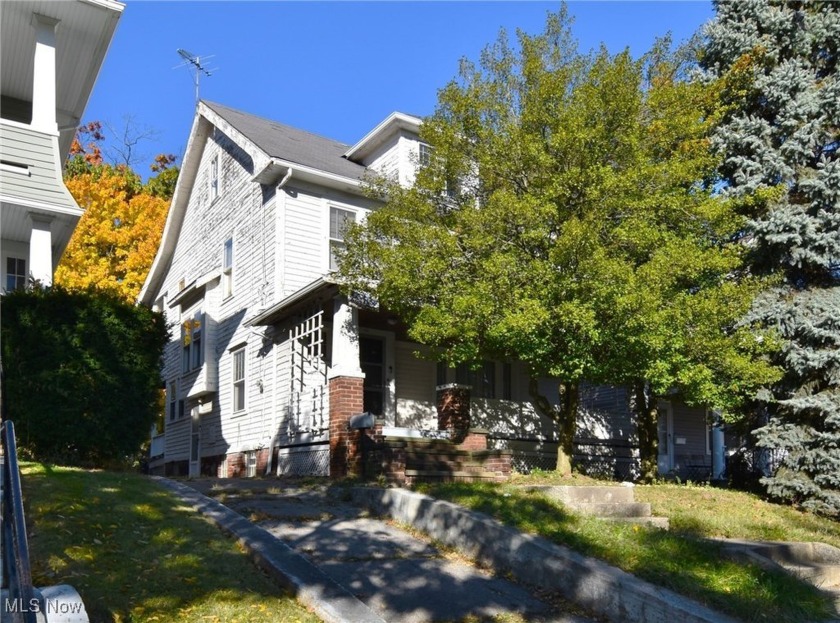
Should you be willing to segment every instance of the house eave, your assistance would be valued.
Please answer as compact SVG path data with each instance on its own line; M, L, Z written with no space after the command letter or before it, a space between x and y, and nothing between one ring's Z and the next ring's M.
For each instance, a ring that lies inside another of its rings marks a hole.
M361 161L387 140L395 131L404 130L418 133L422 124L421 118L399 112L393 112L347 151L343 157L355 162Z
M361 194L362 180L331 173L311 167L299 164L279 158L273 157L257 174L253 176L252 181L266 185L276 184L290 169L294 171L294 179L312 182L324 186L357 194Z

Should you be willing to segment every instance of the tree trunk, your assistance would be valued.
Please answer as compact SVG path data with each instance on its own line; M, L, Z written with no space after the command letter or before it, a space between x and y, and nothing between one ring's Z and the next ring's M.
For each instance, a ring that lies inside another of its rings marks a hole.
M633 384L636 418L639 443L641 470L641 479L645 482L650 482L656 479L658 472L658 419L657 398L651 390L649 383L638 378Z
M529 380L529 394L537 410L543 415L550 418L558 424L558 451L556 469L560 475L567 476L571 474L572 468L573 447L579 401L579 382L559 383L560 406L556 408L539 392L537 379L532 375Z

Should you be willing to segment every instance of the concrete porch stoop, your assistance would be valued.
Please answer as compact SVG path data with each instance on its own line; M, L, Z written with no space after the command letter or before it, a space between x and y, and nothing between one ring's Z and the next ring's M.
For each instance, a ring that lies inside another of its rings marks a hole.
M646 525L667 530L669 526L669 518L652 516L650 503L635 502L633 486L574 486L530 485L522 488L529 491L538 492L551 499L559 502L572 511L597 517L606 520Z

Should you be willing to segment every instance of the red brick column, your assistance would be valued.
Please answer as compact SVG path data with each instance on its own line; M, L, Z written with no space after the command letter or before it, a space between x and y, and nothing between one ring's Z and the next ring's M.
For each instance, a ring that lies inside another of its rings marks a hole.
M439 430L449 431L452 440L458 443L464 440L468 433L470 426L470 386L455 384L437 386L437 409Z
M357 473L359 467L358 463L360 459L359 444L360 431L348 431L348 425L350 417L363 411L363 377L338 376L329 380L330 451L330 478L341 478L346 476L350 473Z

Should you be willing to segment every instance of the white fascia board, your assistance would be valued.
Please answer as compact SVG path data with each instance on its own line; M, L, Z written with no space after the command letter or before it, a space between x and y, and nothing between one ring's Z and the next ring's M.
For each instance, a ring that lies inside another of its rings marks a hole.
M422 123L422 119L408 114L395 111L392 113L346 152L342 155L346 158L351 160L355 157L362 157L374 148L389 135L392 126L395 128L402 128L418 132Z
M210 123L200 115L196 114L187 147L171 202L160 244L152 265L138 298L138 302L150 306L157 297L174 250L182 225L190 195L194 185L203 150L204 143L209 136Z
M11 196L0 193L0 202L19 206L54 214L60 214L79 218L85 213L80 207L64 207L20 197ZM75 205L75 200L72 201Z
M287 172L290 168L294 171L294 179L305 179L326 186L345 190L361 188L362 180L327 172L320 169L299 164L279 158L273 157L267 165L258 173L251 178L254 182L267 183Z

